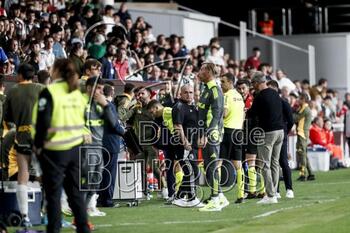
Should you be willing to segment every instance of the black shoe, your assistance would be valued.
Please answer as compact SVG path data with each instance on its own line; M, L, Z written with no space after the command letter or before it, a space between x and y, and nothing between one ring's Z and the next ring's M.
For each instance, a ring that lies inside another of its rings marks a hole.
M297 180L298 181L306 181L308 179L304 176L300 176Z
M264 198L265 195L267 195L263 192L256 194L256 197L254 198L259 199Z
M202 203L204 204L208 204L208 203L211 199L211 197L208 198L203 200Z
M238 204L244 203L244 199L243 198L239 198L233 203Z
M173 201L175 200L175 196L171 196L173 197L169 197L164 203L166 205L172 205Z
M314 181L315 179L315 175L310 175L307 177L307 181Z
M258 194L249 192L246 198L247 199L254 199L258 196L256 195Z

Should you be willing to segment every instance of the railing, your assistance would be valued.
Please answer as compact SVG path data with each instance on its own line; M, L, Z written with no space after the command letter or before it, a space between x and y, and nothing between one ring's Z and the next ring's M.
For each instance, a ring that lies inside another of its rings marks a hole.
M308 48L306 49L284 41L256 32L256 30L247 29L247 23L241 21L239 26L236 25L220 19L219 23L240 31L240 39L239 48L240 52L239 55L241 61L247 59L247 35L248 33L255 36L262 38L271 42L272 46L272 51L275 51L277 45L282 45L284 46L300 52L308 54L308 67L309 73L308 73L310 84L314 85L316 81L315 53L315 49L313 45L308 45ZM206 15L206 14L190 8L183 6L179 4L178 6L180 10L181 9L195 13ZM274 64L277 59L275 53L273 52L273 57L272 59L273 63L273 67L276 68L275 64ZM251 22L250 25L254 25L254 22ZM288 16L288 9L287 14Z
M248 24L250 29L254 31L258 31L258 23L262 17L261 17L263 13L267 13L272 16L271 18L278 25L275 29L275 34L285 35L289 35L297 33L321 33L325 32L327 27L325 26L327 11L325 8L316 6L318 7L302 8L255 8L248 11ZM308 15L312 16L309 18L306 16ZM303 20L298 21L301 17Z
M345 4L341 5L337 5L315 6L307 8L254 8L248 11L248 28L254 31L258 31L259 26L258 23L262 18L262 14L266 12L273 16L270 18L276 22L278 27L275 27L275 34L288 35L302 33L324 33L341 31L350 31L350 4Z

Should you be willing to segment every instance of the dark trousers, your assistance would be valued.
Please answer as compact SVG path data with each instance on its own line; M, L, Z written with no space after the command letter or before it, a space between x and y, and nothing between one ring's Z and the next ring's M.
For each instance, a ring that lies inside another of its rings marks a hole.
M285 188L288 189L292 190L292 181L291 170L288 163L288 136L285 136L283 140L283 144L282 145L280 154L279 163L282 169L284 182L285 184ZM279 185L278 187L278 192L279 190Z
M118 153L107 153L107 151L103 151L103 158L105 166L103 172L102 176L102 181L100 185L100 189L98 202L103 206L106 206L113 205L113 197L115 185L117 170Z
M204 168L205 168L207 184L208 184L211 190L211 197L214 197L218 196L219 188L219 183L218 162L220 147L220 145L216 145L212 143L208 142L205 148L203 148L203 152Z
M188 158L179 160L180 165L184 174L183 179L181 185L177 194L177 198L184 198L185 194L186 195L188 200L193 200L196 196L196 187L199 183L199 171L197 163L197 150L192 150L194 151L191 151Z
M168 188L168 196L172 198L175 194L176 189L175 191L176 182L174 166L175 161L179 161L179 163L183 170L184 175L183 177L182 188L178 189L181 190L183 194L187 193L186 194L190 193L191 188L187 187L189 183L191 174L190 175L190 170L183 159L184 149L182 146L176 146L168 145L164 148L166 167L167 184ZM176 197L179 198L179 196ZM181 193L180 191L179 194Z
M80 169L79 156L79 145L67 151L54 151L44 150L42 155L40 158L41 167L43 171L43 186L45 191L47 203L47 214L48 218L47 233L56 233L60 232L61 224L61 205L60 201L61 197L62 187L63 186L68 197L68 202L73 212L78 233L86 233L90 232L87 223L87 219L86 206L83 194L79 189L79 179L80 181L79 173Z

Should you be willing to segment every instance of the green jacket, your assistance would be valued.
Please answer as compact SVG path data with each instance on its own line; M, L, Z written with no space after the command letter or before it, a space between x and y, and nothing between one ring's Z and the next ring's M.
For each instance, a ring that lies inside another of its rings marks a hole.
M305 104L296 112L298 113L294 113L293 117L295 122L297 126L297 135L302 137L307 140L308 140L309 136L309 131L311 126L312 120L312 116L311 111L308 105L309 104Z
M135 112L135 108L132 107L132 101L131 96L127 95L129 94L124 93L124 94L115 97L115 98L114 102L117 108L118 114L121 121L125 123L127 121L133 116Z

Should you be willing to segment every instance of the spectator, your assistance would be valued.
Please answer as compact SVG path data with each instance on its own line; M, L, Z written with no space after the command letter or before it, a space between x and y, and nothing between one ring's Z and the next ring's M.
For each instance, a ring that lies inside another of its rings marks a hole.
M274 22L273 20L269 18L269 14L266 12L264 12L264 17L263 21L258 22L258 24L260 28L261 33L268 36L273 36L274 32Z
M324 120L324 130L326 135L326 139L328 146L327 146L330 151L332 152L332 156L340 161L343 161L343 152L341 147L337 145L335 145L334 136L332 125L332 123L329 119L325 119L327 120Z
M261 53L260 49L258 47L254 47L253 50L253 55L248 58L244 66L244 69L247 70L253 68L258 69L258 68L261 63L260 59Z
M213 45L210 50L210 54L207 58L206 62L212 63L216 65L223 66L225 65L223 58L219 55L219 47L218 47L214 45Z
M45 47L40 51L41 57L39 65L39 69L42 70L49 70L52 66L55 60L55 56L53 52L53 48L54 40L52 36L49 35L44 38L45 43Z
M105 6L103 18L103 22L109 25L107 25L106 34L104 35L106 35L111 32L112 32L112 30L114 22L113 16L114 12L114 7L110 5L106 5L108 6Z
M8 58L2 47L0 47L0 61L3 65L4 64L8 62Z
M105 38L102 34L96 34L94 38L94 40L93 44L89 46L88 51L90 57L98 60L100 59L105 55L106 51Z
M315 100L317 95L321 95L319 96L324 97L323 94L327 89L328 85L328 81L326 79L322 78L318 81L318 84L312 87L310 91L310 95L312 100Z
M333 122L337 121L336 120L336 106L334 106L332 102L332 98L330 96L326 96L324 99L322 107L322 111L323 117L329 119Z
M83 74L82 73L84 62L83 54L84 54L83 46L81 42L76 42L72 44L71 54L70 52L69 60L71 60L74 64L79 75Z
M100 60L100 61L102 64L102 77L105 79L115 79L116 77L116 71L114 67L114 58L116 55L117 48L116 47L114 44L111 43L107 45L107 50L105 56L103 56Z
M10 45L10 48L7 54L7 57L12 60L15 67L16 74L21 61L20 60L19 41L17 39L13 39L9 41Z
M123 23L125 23L127 19L131 19L131 17L128 11L127 4L124 2L122 2L120 6L120 8L117 13L117 14L120 18L120 21Z
M316 117L310 129L310 140L313 146L314 145L318 145L323 147L327 149L330 153L333 158L338 158L336 159L341 160L343 159L342 155L342 151L340 147L335 145L334 144L334 138L331 129L331 123L329 120L326 127L324 121L322 117Z
M283 70L279 69L276 72L276 76L278 84L281 89L285 87L287 87L289 91L294 91L296 88L295 84L288 78L287 77Z
M32 65L35 72L37 74L40 69L40 66L39 66L41 59L41 54L38 52L34 52L34 51L30 53L30 57L28 63L28 64Z
M66 58L66 56L64 52L63 48L61 44L63 30L60 25L59 27L57 24L51 29L52 37L54 39L54 43L52 48L53 50L53 54L55 55L55 59L60 58Z
M116 70L118 79L124 80L127 75L129 75L129 64L127 58L127 53L126 49L122 48L119 48L117 52L116 60L115 61L114 66Z

